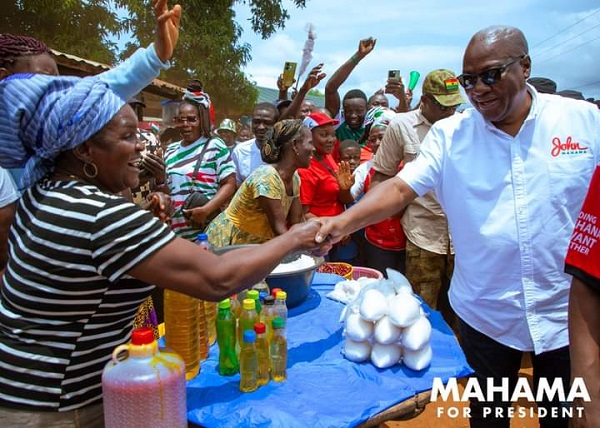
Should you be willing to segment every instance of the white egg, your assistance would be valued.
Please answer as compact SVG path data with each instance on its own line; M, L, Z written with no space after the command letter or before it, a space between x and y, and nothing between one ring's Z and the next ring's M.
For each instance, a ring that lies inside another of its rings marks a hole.
M418 371L422 370L426 368L430 365L432 358L432 349L430 345L428 345L423 348L416 351L412 351L405 348L403 352L402 362L409 368L413 370Z
M418 299L411 295L404 293L400 293L388 299L388 316L391 322L398 327L403 328L410 326L418 320L420 316L420 303Z
M412 287L410 283L406 277L401 273L395 270L390 268L386 268L387 277L389 278L394 285L396 292L401 292L399 291L405 292L412 293Z
M395 344L383 345L378 343L374 343L371 352L371 361L373 365L381 369L390 367L398 363L401 357L401 348Z
M346 339L342 352L346 359L355 362L363 362L368 360L370 356L371 350L371 345L369 341L359 341L361 342Z
M391 323L388 316L384 316L375 323L373 338L374 337L375 342L386 345L391 344L398 341L401 335L402 330Z
M364 341L368 339L372 336L374 327L373 323L364 320L359 313L352 312L347 316L345 324L346 337L352 340L357 341Z
M431 324L427 318L423 316L421 316L415 323L404 329L403 333L402 344L404 348L413 351L418 350L429 344L432 330Z
M379 290L374 289L370 289L365 291L365 292L360 303L360 313L363 319L367 321L377 321L387 313L388 307L388 302L386 298Z

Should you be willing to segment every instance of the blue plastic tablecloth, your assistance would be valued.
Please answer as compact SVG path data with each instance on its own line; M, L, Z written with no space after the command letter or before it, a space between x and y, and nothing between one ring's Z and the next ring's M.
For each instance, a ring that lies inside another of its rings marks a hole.
M224 378L217 373L218 348L215 344L210 351L209 359L202 363L200 374L188 382L187 389L188 420L204 427L331 427L354 426L385 410L422 392L431 389L434 377L441 377L445 383L450 377L463 377L472 373L454 335L438 312L425 307L433 327L431 342L433 351L432 365L419 373L400 364L388 369L378 369L370 363L354 363L345 359L341 353L343 343L342 328L339 317L344 305L324 297L342 278L336 275L316 273L309 297L301 306L290 310L287 330L288 344L288 380L283 383L272 382L251 393L240 393L239 388L239 375Z

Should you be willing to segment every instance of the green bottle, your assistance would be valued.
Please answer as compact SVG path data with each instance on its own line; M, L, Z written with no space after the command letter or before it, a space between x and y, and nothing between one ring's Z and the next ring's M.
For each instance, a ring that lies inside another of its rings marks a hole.
M258 358L255 346L256 334L253 330L246 330L243 334L243 341L240 354L240 392L250 392L255 391L258 387Z
M287 378L287 341L285 335L285 321L280 317L276 317L273 321L273 334L270 346L271 370L271 377L274 382L284 382Z
M231 311L231 303L229 298L219 302L216 322L217 336L217 341L219 349L219 365L218 370L220 375L225 376L231 376L239 372L239 363L236 354L236 321L235 317Z
M270 379L270 357L269 344L266 335L266 326L263 322L254 324L254 330L257 336L255 347L257 352L258 360L258 386L266 385Z

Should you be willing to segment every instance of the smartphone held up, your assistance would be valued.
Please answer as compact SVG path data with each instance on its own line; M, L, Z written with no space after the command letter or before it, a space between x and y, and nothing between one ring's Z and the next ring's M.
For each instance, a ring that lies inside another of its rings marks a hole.
M289 87L293 85L295 79L295 75L297 64L296 62L285 62L284 65L283 73L282 78L284 86Z

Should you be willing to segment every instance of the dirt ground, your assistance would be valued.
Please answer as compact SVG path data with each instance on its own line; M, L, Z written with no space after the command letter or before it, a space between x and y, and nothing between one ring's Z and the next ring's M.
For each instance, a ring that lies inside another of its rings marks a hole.
M383 428L469 428L469 423L468 419L461 417L463 410L469 404L448 401L444 403L430 403L425 406L425 410L419 415L413 419L400 421L391 421L383 423L378 427ZM539 427L537 415L532 418L514 418L511 422L511 428L535 428ZM532 386L532 373L531 364L528 358L524 358L521 367L520 376L527 377ZM535 416L535 405L524 400L515 404L516 408L521 407L525 407L527 416L533 411ZM452 418L448 416L448 411L455 412L455 409L450 410L451 407L458 409L459 416ZM465 382L462 379L461 391ZM517 408L514 415L518 415ZM529 410L532 406L534 410Z

